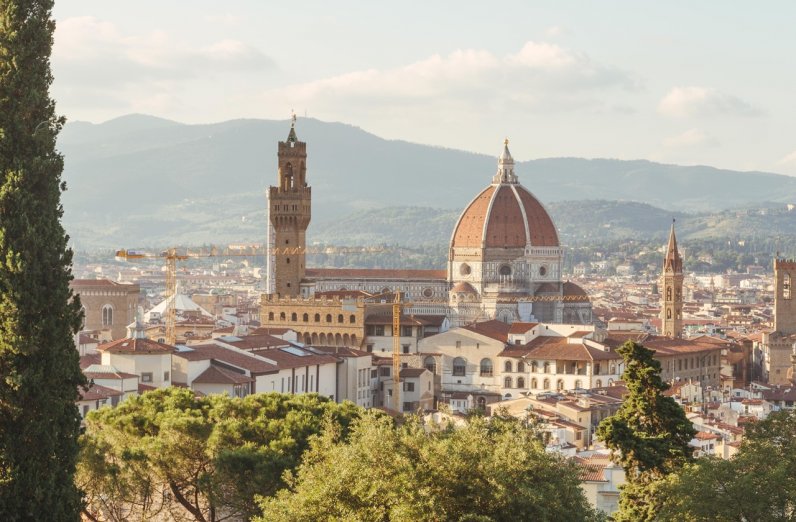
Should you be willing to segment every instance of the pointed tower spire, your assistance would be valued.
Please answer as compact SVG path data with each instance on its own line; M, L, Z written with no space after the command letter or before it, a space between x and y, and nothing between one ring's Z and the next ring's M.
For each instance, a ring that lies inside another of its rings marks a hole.
M664 271L670 268L672 272L682 272L682 258L679 253L677 245L675 230L675 220L673 217L666 255L664 261Z
M291 119L291 125L290 129L289 134L286 141L288 143L296 143L298 140L295 130L296 116L295 112L292 112Z
M661 332L664 336L673 337L682 337L683 284L682 258L678 251L673 218L666 255L664 259L661 283L663 290L661 308Z
M507 137L504 141L504 147L498 162L498 170L493 179L493 184L508 183L518 183L517 177L514 172L514 161L508 148L509 141Z

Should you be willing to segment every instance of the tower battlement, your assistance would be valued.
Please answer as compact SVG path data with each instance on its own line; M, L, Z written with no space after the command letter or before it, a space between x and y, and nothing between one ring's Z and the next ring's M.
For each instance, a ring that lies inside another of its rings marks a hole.
M796 260L791 259L779 258L774 258L774 270L796 270Z

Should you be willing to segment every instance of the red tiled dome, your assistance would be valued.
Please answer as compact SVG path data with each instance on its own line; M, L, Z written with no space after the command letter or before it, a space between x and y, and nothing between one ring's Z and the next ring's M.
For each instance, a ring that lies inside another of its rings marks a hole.
M451 247L494 247L523 248L527 245L534 246L558 247L559 243L555 227L548 213L537 199L526 189L517 183L502 183L488 186L469 204L460 217L454 229Z

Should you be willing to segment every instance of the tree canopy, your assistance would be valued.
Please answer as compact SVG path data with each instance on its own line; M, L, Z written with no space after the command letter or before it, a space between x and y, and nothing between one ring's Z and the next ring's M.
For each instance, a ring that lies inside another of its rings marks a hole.
M679 472L670 475L658 485L660 497L664 499L660 513L660 520L689 520L697 522L711 522L792 521L796 516L796 411L775 412L765 420L747 425L745 437L737 454L730 460L711 458L699 459Z
M71 255L61 223L62 157L55 150L55 139L65 120L56 117L54 104L48 93L52 78L49 60L55 23L51 20L52 0L0 0L0 376L0 519L5 521L26 520L77 520L80 510L80 494L73 481L81 420L76 405L78 387L85 384L72 338L80 326L80 303L70 295Z
M662 394L669 386L660 378L661 364L653 358L653 351L633 341L629 341L616 351L624 358L625 369L622 376L628 391L622 405L616 414L603 420L597 428L597 435L612 451L615 460L625 469L627 481L620 496L620 510L615 520L654 520L659 500L655 495L651 483L693 460L693 450L689 444L696 433L691 422L686 418L684 410L671 398Z
M197 398L190 389L169 388L154 391L126 400L114 409L104 408L88 415L78 471L78 482L86 492L86 514L96 520L152 519L158 516L210 522L231 519L247 519L260 512L254 500L255 495L271 495L284 485L281 474L297 465L312 436L324 429L333 429L344 437L352 420L363 411L351 403L338 404L313 394L291 396L274 393L250 395L242 399L219 395Z
M577 471L571 463L545 452L535 433L517 421L504 419L492 422L474 416L466 427L431 431L415 417L397 428L390 419L369 414L356 422L348 440L343 440L339 431L329 430L313 441L298 470L287 477L288 487L273 497L262 500L263 514L260 521L330 520L361 521L467 520L472 521L572 521L589 520L594 514L580 489Z

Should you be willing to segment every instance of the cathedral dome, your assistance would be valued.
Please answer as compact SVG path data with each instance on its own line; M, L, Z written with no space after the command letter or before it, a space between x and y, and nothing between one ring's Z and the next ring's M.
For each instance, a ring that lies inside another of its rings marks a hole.
M498 162L498 172L493 178L492 184L479 193L473 201L465 208L456 225L452 236L451 247L480 247L523 248L527 246L540 247L559 247L557 232L552 220L540 202L526 189L519 183L514 172L514 162L508 150L507 140Z

